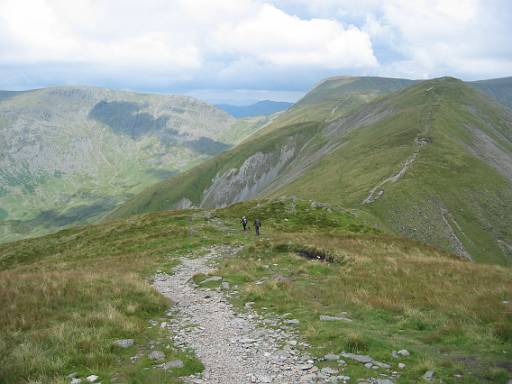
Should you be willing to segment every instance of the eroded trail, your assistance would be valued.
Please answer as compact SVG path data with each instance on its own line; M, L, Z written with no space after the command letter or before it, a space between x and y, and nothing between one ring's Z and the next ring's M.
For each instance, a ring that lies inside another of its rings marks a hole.
M299 352L295 346L306 346L298 341L292 330L292 325L282 327L278 319L262 319L250 309L245 314L237 313L224 296L223 292L213 289L207 290L198 288L191 279L195 273L207 273L213 268L209 265L222 254L233 253L236 249L225 247L210 248L206 256L193 259L182 259L182 264L174 269L174 275L159 274L155 281L156 289L174 302L175 315L171 327L175 334L175 343L179 346L192 348L206 367L201 377L189 377L184 380L194 383L216 383L229 384L252 383L295 383L308 382L309 371L313 362Z

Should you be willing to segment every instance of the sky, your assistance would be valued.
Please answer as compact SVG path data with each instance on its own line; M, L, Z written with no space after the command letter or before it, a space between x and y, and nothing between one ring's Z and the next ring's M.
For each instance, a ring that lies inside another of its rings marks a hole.
M466 80L512 76L512 1L506 0L153 0L0 0L0 89L17 90L66 85L88 85L146 92L187 94L214 103L246 104L263 99L295 101L316 83L329 76L343 75L364 76L368 75L420 79L451 75Z

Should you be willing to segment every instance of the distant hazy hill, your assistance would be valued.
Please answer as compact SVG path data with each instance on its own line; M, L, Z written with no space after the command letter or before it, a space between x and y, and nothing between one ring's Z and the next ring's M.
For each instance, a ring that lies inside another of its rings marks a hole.
M239 106L224 104L220 104L216 106L228 113L234 117L239 118L244 117L267 116L288 109L294 103L284 102L279 102L268 100L264 100L250 105L244 106Z
M216 207L263 196L293 196L360 209L367 212L368 220L386 230L424 241L475 260L512 264L512 113L492 98L459 80L447 78L418 82L396 79L362 78L338 78L324 81L274 122L240 145L182 174L153 186L127 202L114 212L110 217L123 217L131 214L187 206ZM507 94L506 87L499 79L487 83L484 92L500 89L499 95Z
M191 167L226 149L252 132L261 121L239 121L215 107L189 97L179 96L142 94L87 87L58 87L21 92L0 91L0 197L0 236L0 240L14 239L45 232L69 224L91 221L113 208L127 197L156 182Z
M483 91L505 106L512 109L512 77L506 77L508 78L493 79L470 82L469 84Z

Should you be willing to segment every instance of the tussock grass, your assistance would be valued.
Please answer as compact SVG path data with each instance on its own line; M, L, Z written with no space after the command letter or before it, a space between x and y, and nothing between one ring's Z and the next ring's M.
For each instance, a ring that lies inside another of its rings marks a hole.
M209 244L208 234L214 236L218 231L206 225L202 217L194 218L192 213L166 213L102 225L66 230L49 236L12 243L0 247L0 305L3 309L0 314L0 382L13 383L54 383L67 382L66 375L76 371L82 376L94 373L100 376L103 383L109 383L114 376L124 382L176 382L178 373L187 374L201 369L201 364L190 355L174 350L165 332L148 328L148 319L161 319L170 303L153 289L147 279L158 269L169 269L178 262L174 257ZM185 368L176 373L144 368L151 367L151 363L143 358L133 365L128 358L146 349L149 342L161 343L169 359L180 358L185 362ZM123 338L135 338L136 345L125 350L112 346L113 340ZM189 226L203 229L201 233L191 234Z
M53 235L0 246L0 305L5 308L0 317L0 382L19 383L63 383L66 375L76 371L82 376L92 373L100 375L103 384L113 381L141 383L176 382L177 376L201 370L201 364L189 354L176 350L159 328L148 328L148 319L160 320L169 304L153 291L147 279L157 270L171 271L179 256L199 254L205 246L216 244L245 244L244 252L221 261L217 272L241 292L236 304L254 301L256 310L289 313L300 321L298 329L311 344L315 354L347 352L366 353L379 360L397 364L390 356L391 351L406 348L413 354L401 360L409 367L403 372L402 382L414 382L428 369L435 369L437 376L450 384L455 373L465 373L464 382L505 382L512 345L510 340L511 310L502 301L511 299L512 279L510 268L475 264L418 242L389 236L362 224L352 212L330 207L313 207L311 202L293 199L249 202L206 213L198 210L143 215L100 225L66 230ZM146 349L151 341L165 351L168 359L179 358L185 362L184 370L174 373L151 369L151 363L144 358L134 365L128 358ZM243 214L263 220L262 237L240 231L239 219ZM357 364L350 364L345 373L355 379L376 374ZM332 263L306 259L296 254L297 249L334 258ZM116 338L134 338L137 345L124 351L111 345ZM349 317L353 322L319 322L319 314ZM199 275L193 278L198 282L207 277Z
M463 260L459 257L416 242L383 235L354 233L350 234L335 228L325 231L272 233L269 240L257 242L242 255L225 261L219 272L225 279L241 284L241 303L254 300L256 309L265 307L280 313L290 313L301 321L300 328L302 333L321 355L330 352L368 353L381 360L397 364L390 356L392 350L408 348L414 355L404 360L410 368L403 373L403 383L418 379L428 369L435 368L437 374L451 382L453 374L471 371L473 378L465 377L466 382L497 382L507 371L498 364L507 361L512 351L509 332L512 321L512 311L502 302L509 299L512 291L512 275L507 267L480 265ZM312 249L339 254L343 263L326 263L316 260L308 260L295 254L297 249ZM338 315L346 312L353 322L319 322L319 314ZM357 377L371 373L356 365L347 370ZM460 364L460 356L472 356L472 364ZM279 276L283 284L275 284L275 276ZM254 281L267 281L259 286Z

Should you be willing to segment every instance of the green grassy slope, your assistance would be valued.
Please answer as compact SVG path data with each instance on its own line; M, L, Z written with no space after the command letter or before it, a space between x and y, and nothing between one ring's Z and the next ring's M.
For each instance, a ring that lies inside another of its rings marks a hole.
M0 245L0 306L6 310L0 311L0 383L68 383L66 376L74 371L82 377L96 373L102 382L178 383L178 376L201 370L201 364L190 352L174 346L167 332L150 325L149 320L167 321L166 311L170 305L149 286L148 281L156 271L171 272L181 256L192 257L205 251L205 246L226 244L244 246L240 254L221 261L218 272L240 292L230 297L241 310L249 300L262 316L287 313L301 321L297 331L311 346L311 353L316 357L344 351L367 354L396 368L397 360L391 359L391 351L405 348L412 354L400 360L406 364L397 383L415 382L429 369L433 369L437 379L447 383L460 382L453 375L462 375L464 383L505 383L511 373L507 364L512 350L512 321L506 302L511 300L512 280L509 268L476 264L417 242L390 236L364 225L356 214L333 206L315 207L308 201L294 199L245 202L224 209L165 212L142 215L103 224L67 229L51 235ZM151 368L153 363L144 357L132 363L129 356L147 355L153 345L164 351L168 359L181 358L186 365L181 369L165 371ZM242 214L263 219L262 239L240 231L239 218ZM353 380L379 376L377 372L350 360L342 372ZM318 320L320 314L336 315L346 311L353 321L342 325ZM298 255L298 251L327 254L331 262L308 260ZM117 338L135 338L135 345L125 350L112 346ZM330 363L319 362L321 368Z
M385 101L386 107L395 111L391 116L342 136L343 146L329 154L294 181L271 194L296 194L303 197L365 209L383 220L396 232L463 254L470 254L475 260L511 264L512 258L508 245L512 239L512 175L510 171L512 148L512 116L478 92L454 79L440 79L425 82L393 96ZM413 162L397 182L390 181L376 189L375 197L382 191L383 195L372 203L362 204L371 190L388 177L396 175L414 155ZM493 137L494 147L485 155L474 155L491 141ZM344 121L331 129L343 131ZM502 163L508 161L509 167Z
M236 120L217 108L191 98L182 96L142 94L87 87L58 87L22 92L0 92L0 208L0 241L12 240L43 233L72 224L94 221L130 196L159 181L196 165L242 140L265 123L266 119Z
M345 115L372 100L395 91L408 87L417 82L413 80L376 77L344 77L334 77L323 80L277 119L267 130L275 129L285 125L309 121L330 121ZM261 133L265 133L264 129Z
M303 123L286 127L255 138L242 143L238 146L181 174L152 186L125 203L108 215L106 219L112 219L126 217L130 215L146 212L152 212L177 208L188 205L198 206L202 204L204 191L210 187L216 175L225 173L242 166L248 156L258 152L271 154L267 162L263 167L271 168L278 161L279 153L283 145L291 142L295 146L300 147L318 132L321 124L315 123ZM182 202L186 198L186 203Z
M296 195L301 197L366 210L370 221L391 231L430 243L476 260L508 264L512 262L511 204L512 198L512 134L510 113L480 92L456 79L442 78L421 83L374 100L331 122L298 123L276 128L269 126L241 145L182 175L158 184L132 199L111 214L111 218L183 206L220 206L258 196ZM283 153L292 153L283 162Z
M496 100L507 107L512 109L512 77L505 77L507 78L502 78L467 82L471 85L491 96Z
M326 140L317 136L314 142L307 142L306 138L311 138L325 121L346 114L353 109L379 96L405 87L413 82L409 80L380 78L341 77L328 79L322 82L289 110L273 118L268 124L258 131L240 146L177 177L162 182L151 187L128 201L109 215L110 218L124 217L129 214L170 209L183 206L182 198L186 198L194 205L201 205L203 192L210 186L215 175L241 166L245 160L256 152L268 153L275 152L292 136L300 132L301 139L294 146L298 152L307 143L307 151L312 152ZM334 107L338 110L333 114L326 116L324 111L331 111ZM263 168L271 169L275 160ZM226 203L233 202L226 199ZM301 124L305 122L310 124Z

